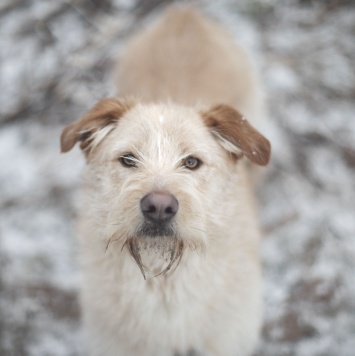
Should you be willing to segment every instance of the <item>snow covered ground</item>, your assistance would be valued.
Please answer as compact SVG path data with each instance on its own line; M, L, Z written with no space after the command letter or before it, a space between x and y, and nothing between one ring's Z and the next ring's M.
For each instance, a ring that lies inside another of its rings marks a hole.
M225 24L251 52L258 63L268 96L270 120L266 130L273 145L273 159L259 192L261 221L265 236L262 249L265 280L265 323L258 353L262 356L355 356L355 31L355 4L351 1L271 0L210 1L196 0L195 4ZM98 99L114 93L111 77L113 63L119 55L128 36L144 23L151 21L169 1L85 0L2 0L0 4L0 350L0 356L57 356L80 355L79 310L77 296L79 276L75 258L74 224L80 173L84 163L78 149L64 156L59 154L59 136L64 125L76 119Z

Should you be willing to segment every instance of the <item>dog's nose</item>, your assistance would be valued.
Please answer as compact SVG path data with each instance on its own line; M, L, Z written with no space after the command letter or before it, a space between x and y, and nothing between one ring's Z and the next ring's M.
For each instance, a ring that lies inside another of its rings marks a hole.
M173 195L166 193L154 192L148 194L141 199L140 204L141 210L144 216L148 219L156 223L160 223L168 221L174 217L178 210L179 205L177 199Z

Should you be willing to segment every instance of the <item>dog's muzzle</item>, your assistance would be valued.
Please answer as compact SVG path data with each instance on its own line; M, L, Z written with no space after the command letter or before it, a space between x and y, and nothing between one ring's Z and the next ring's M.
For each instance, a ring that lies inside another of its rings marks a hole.
M160 272L155 276L168 272L174 264L178 265L182 257L184 246L183 240L179 238L178 232L174 223L174 218L179 208L179 204L176 198L171 194L163 192L151 192L142 198L140 202L140 208L145 220L137 230L135 235L128 239L125 243L131 255L135 260L142 273L145 280L145 273L149 271L149 266L145 266L145 258L152 252L158 255L159 259L162 263Z
M172 221L178 210L179 204L176 198L171 194L163 192L152 192L143 197L140 202L141 211L145 219L144 222L140 228L138 235L143 236L148 236L152 237L157 236L175 236L175 232L172 226Z
M144 218L144 222L140 228L138 235L143 236L174 236L175 232L172 226L172 221L179 208L179 203L175 197L168 193L153 192L148 194L141 199L140 206Z

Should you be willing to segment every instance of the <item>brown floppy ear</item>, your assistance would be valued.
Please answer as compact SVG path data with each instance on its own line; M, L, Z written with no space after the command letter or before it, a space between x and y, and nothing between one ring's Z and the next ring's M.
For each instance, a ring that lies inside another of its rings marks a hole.
M240 113L230 106L224 105L217 105L208 111L202 113L202 117L205 123L210 129L213 135L216 136L222 146L228 151L238 157L245 155L249 160L258 165L264 166L267 165L270 159L271 150L271 146L269 141L254 128L247 121Z
M134 106L134 102L131 100L122 100L115 98L108 98L100 101L83 117L66 127L61 134L61 152L66 152L72 149L77 142L80 142L80 148L86 151L91 147L95 137L99 138L99 136L95 134L106 128L113 127L122 115ZM112 130L107 130L106 134ZM104 137L101 135L100 140Z

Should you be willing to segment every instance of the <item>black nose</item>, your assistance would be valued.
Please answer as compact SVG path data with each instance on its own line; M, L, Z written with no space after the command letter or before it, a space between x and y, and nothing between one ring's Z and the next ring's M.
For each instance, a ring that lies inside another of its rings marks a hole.
M140 203L141 211L145 217L153 222L157 223L161 223L166 222L173 218L178 210L179 205L177 199L173 195L166 193L154 192L148 194L141 199Z

